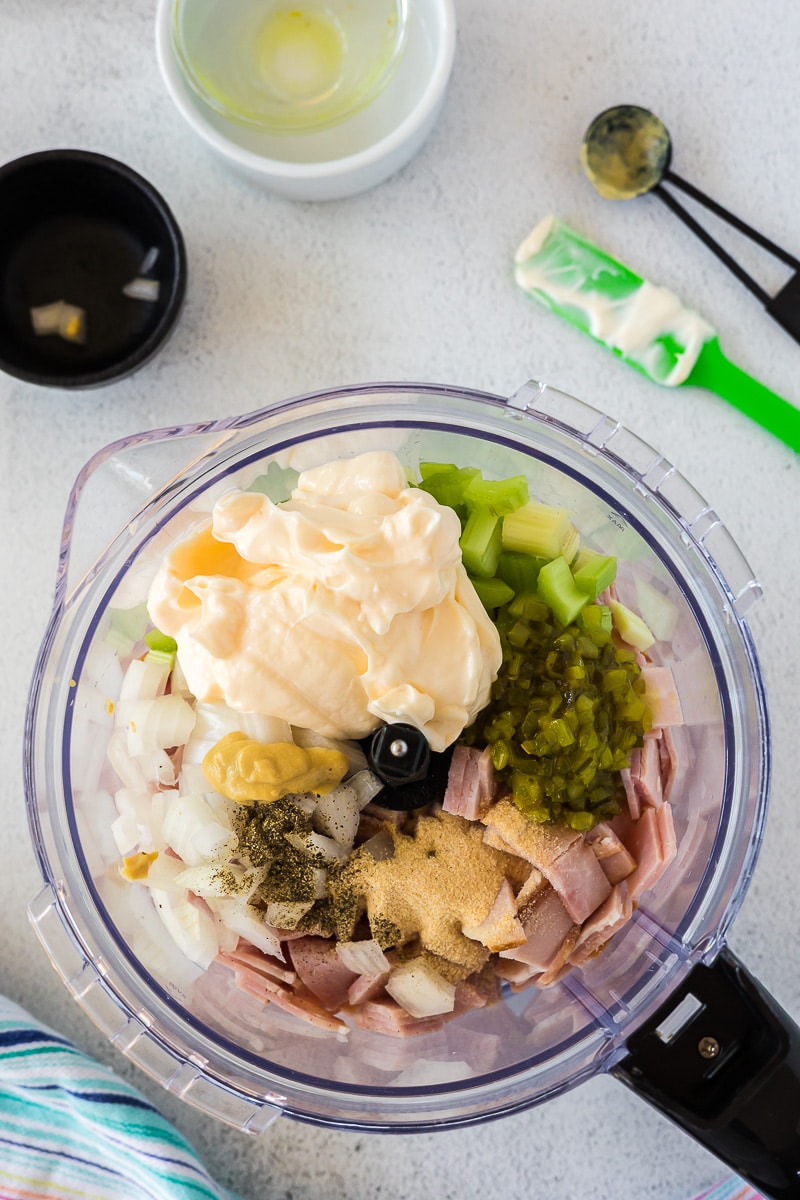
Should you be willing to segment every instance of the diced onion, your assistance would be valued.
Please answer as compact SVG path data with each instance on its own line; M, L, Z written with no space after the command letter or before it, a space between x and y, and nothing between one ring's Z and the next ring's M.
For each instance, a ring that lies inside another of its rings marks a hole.
M326 795L319 799L314 809L314 825L318 832L327 835L347 850L351 849L357 832L360 816L360 810L358 797L354 789L347 784L341 784Z
M133 701L125 704L125 714L127 718L127 743L129 752L133 757L150 754L157 750L186 744L195 721L193 709L185 700L178 696L169 694L150 700Z
M151 246L148 250L139 268L141 276L146 276L153 267L158 259L160 252L158 247Z
M156 660L134 659L129 665L123 678L117 704L117 712L126 702L151 700L163 695L170 669L168 663Z
M143 763L147 777L155 784L162 787L172 787L176 781L174 764L165 749L159 749L151 755L146 757Z
M394 843L390 833L385 829L383 829L361 844L360 849L367 853L376 861L382 861L394 856Z
M356 773L347 779L347 785L354 789L359 803L359 809L363 808L383 790L384 784L371 770L365 769Z
M643 620L652 632L656 640L669 642L674 635L678 619L678 608L670 598L645 581L637 577L635 585L639 612Z
M151 889L155 889L175 894L183 894L185 890L184 886L178 883L178 878L186 870L186 864L180 859L169 854L159 853L157 858L150 864L146 875L137 881Z
M38 337L56 334L68 341L83 344L86 339L86 311L79 306L60 300L48 304L29 308L32 326Z
M210 790L210 785L200 764L195 762L186 762L184 756L178 781L178 788L181 795L194 794L203 794Z
M339 942L336 946L336 951L343 964L350 970L359 975L380 976L390 971L390 964L379 944L374 939L354 942Z
M218 899L209 898L208 903L213 912L219 916L229 928L264 953L285 961L280 942L275 932L266 925L263 919L252 906L240 897L227 897Z
M294 929L303 917L312 906L313 901L301 902L273 902L268 904L265 913L267 924L277 929Z
M150 302L155 302L159 299L160 284L159 280L141 277L136 277L123 286L122 293L129 298Z
M134 814L129 811L123 813L114 820L111 827L111 831L118 849L121 856L129 855L137 848L140 838L140 830Z
M211 915L189 900L185 892L176 894L165 890L153 889L152 895L154 904L160 918L173 937L177 946L192 962L204 969L209 967L219 951L219 945L214 921Z
M291 741L291 728L288 723L280 719L252 713L240 712L221 702L215 703L198 701L194 706L195 724L184 750L184 763L200 764L207 752L228 733L241 732L254 740L268 744Z
M173 795L163 816L162 832L167 843L190 867L213 861L226 861L235 851L238 845L238 839L235 833L218 822L202 796L177 796Z
M385 986L388 993L411 1017L421 1018L453 1011L455 1000L455 986L449 982L435 970L419 960L411 960L395 968Z
M321 747L339 750L348 758L348 775L363 770L367 765L367 761L363 751L357 742L330 738L310 730L294 726L291 729L294 742L303 748L314 747Z
M348 851L340 844L332 839L320 834L313 833L305 836L293 833L287 833L283 836L294 848L311 857L321 855L325 858L337 861L344 861L348 855Z
M142 791L147 785L142 763L131 756L127 743L127 736L125 730L120 729L115 731L110 737L107 747L107 756L110 764L124 787L136 791Z
M226 864L221 867L218 863L185 868L178 876L176 882L201 897L224 897L231 894L231 886L235 887L235 894L240 894L244 900L248 899L263 878L264 872L249 871L242 867L234 864Z

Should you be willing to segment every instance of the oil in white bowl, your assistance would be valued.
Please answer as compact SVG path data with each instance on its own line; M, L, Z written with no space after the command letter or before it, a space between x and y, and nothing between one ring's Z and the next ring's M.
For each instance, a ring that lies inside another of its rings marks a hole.
M174 46L188 82L206 103L231 120L278 133L321 127L338 122L368 103L388 79L401 52L405 36L406 0L310 0L296 4L270 0L176 0L173 29Z

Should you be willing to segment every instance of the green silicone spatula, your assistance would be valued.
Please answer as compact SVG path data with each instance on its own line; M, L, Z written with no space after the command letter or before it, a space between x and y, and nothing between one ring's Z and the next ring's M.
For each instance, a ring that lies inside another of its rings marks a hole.
M515 257L515 281L528 294L601 343L657 383L674 388L686 384L702 387L714 392L800 453L800 410L742 371L724 355L714 328L672 292L643 279L551 215L539 223L518 248Z

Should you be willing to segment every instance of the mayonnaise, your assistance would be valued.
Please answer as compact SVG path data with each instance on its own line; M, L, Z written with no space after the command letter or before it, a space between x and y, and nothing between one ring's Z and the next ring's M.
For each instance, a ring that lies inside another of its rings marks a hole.
M190 689L200 701L224 701L234 709L272 715L331 737L360 738L384 723L408 722L423 731L435 752L448 747L486 704L501 662L500 641L461 564L459 518L420 489L408 487L403 467L393 453L376 451L303 471L290 500L278 506L262 494L232 491L217 501L210 519L171 548L151 587L147 605L154 624L177 640L179 661Z

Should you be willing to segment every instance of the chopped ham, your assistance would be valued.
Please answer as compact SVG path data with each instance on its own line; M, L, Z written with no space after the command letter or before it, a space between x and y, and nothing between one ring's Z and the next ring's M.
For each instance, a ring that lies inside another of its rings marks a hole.
M665 666L648 666L642 670L642 677L645 683L645 698L651 712L653 726L659 728L683 725L683 716L680 701L671 670Z
M256 948L241 938L235 950L218 954L218 960L232 967L239 965L249 967L259 973L291 986L296 982L297 976L296 972Z
M348 989L347 1000L350 1005L356 1006L368 1000L373 1000L385 995L385 984L391 973L387 971L380 975L359 975Z
M347 1026L343 1021L324 1009L316 998L310 993L293 991L277 981L243 965L238 965L235 969L235 977L237 986L246 993L265 1003L273 1003L278 1007L319 1028L333 1032L347 1033Z
M623 881L615 886L608 898L583 926L569 958L571 965L582 965L595 955L617 931L629 921L633 911L632 901L627 883Z
M495 969L498 976L511 984L513 990L525 987L537 976L541 974L540 969L534 965L520 962L516 960L508 960L504 959L496 964Z
M636 762L634 756L638 756L640 750L636 749L631 753L631 768L621 768L620 775L625 790L629 813L631 820L637 820L641 814L641 806L633 773L634 765L638 770L638 759Z
M515 855L514 847L502 837L493 826L487 826L484 831L483 838L483 842L487 845L510 855Z
M637 747L631 752L630 767L621 771L622 781L625 789L630 817L634 821L639 819L643 807L657 807L663 803L662 773L659 738L646 736L642 747Z
M510 852L528 861L546 875L545 867L556 859L574 843L582 840L581 834L564 826L538 824L529 820L509 799L505 798L497 802L482 819L484 824L510 848Z
M457 744L454 748L448 771L447 786L443 804L447 804L447 795L460 794L463 789L470 751L468 747Z
M640 752L638 776L636 780L636 784L642 803L656 808L663 802L662 783L658 739L650 738L645 738L643 747Z
M509 879L504 879L490 910L483 922L473 926L462 926L462 932L466 937L479 942L494 953L522 944L526 939L526 935L517 915L517 903Z
M662 793L665 800L669 800L677 773L679 762L675 740L670 728L664 728L659 743L659 755L662 784Z
M573 930L574 922L551 885L546 884L537 895L521 912L522 925L526 936L524 944L501 952L501 957L525 963L541 971L547 970L556 957L569 933Z
M547 970L534 981L536 988L547 988L558 982L569 969L570 959L580 933L580 928L574 925L572 930L568 933L555 957Z
M517 893L516 902L520 917L524 921L523 915L526 907L541 890L549 887L541 872L532 866L527 878Z
M632 856L615 832L607 823L601 822L585 835L585 840L591 847L610 883L614 885L628 877L636 867L636 863Z
M329 938L309 936L291 942L287 947L294 967L302 983L329 1011L334 1012L348 1002L348 989L358 976L344 965L336 952L335 943Z
M453 751L443 803L443 810L471 821L478 820L484 816L493 802L496 784L490 749L486 747L483 751L458 744Z
M669 864L675 856L676 844L671 805L665 803L657 808L647 808L638 821L632 822L626 816L615 817L611 825L637 862L636 870L626 879L631 899L634 903L660 879Z
M413 1018L400 1005L389 999L367 1001L352 1013L355 1024L361 1029L401 1037L413 1036L436 1031L442 1027L446 1018L442 1016L435 1016L423 1018Z
M510 846L514 853L532 863L554 887L573 920L580 924L605 900L611 890L611 886L590 848L585 845L582 834L564 826L540 824L528 820L509 799L502 799L492 807L483 819L485 824Z
M453 1013L455 1015L474 1009L482 1008L494 1003L500 998L500 987L499 980L492 971L476 975L457 983Z
M611 885L593 852L582 837L557 858L547 865L541 865L542 872L555 889L567 911L575 923L580 924L606 899L611 890Z
M677 841L671 805L663 805L663 813L660 808L657 813L657 821L661 844L662 852L665 862L665 869L677 855Z
M387 823L397 828L401 827L405 821L407 816L406 812L389 809L371 801L361 810L362 816L371 817L382 826Z

